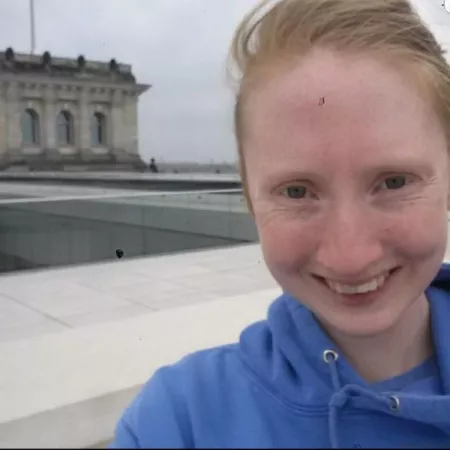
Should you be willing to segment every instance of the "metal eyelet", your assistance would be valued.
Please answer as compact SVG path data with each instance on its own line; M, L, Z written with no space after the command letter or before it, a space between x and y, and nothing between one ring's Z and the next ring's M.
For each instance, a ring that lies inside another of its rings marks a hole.
M394 396L390 396L389 399L391 402L390 409L395 412L397 412L400 408L400 401L398 397Z
M330 349L323 351L323 359L327 364L332 360L336 361L339 357L338 353L333 350L328 350ZM327 358L330 357L331 359Z

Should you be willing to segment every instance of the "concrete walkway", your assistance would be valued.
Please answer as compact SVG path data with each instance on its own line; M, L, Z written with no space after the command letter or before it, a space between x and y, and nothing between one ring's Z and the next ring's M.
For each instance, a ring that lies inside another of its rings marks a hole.
M252 244L237 247L115 262L21 274L0 277L0 440L0 447L102 447L112 437L115 424L125 408L143 384L158 367L174 362L192 351L237 341L242 330L250 323L265 317L268 306L280 292L264 266L259 245Z
M0 342L29 338L49 333L56 333L75 328L147 314L156 311L250 293L276 288L276 284L265 267L259 246L251 244L231 248L192 252L156 257L146 257L73 267L5 275L0 276Z

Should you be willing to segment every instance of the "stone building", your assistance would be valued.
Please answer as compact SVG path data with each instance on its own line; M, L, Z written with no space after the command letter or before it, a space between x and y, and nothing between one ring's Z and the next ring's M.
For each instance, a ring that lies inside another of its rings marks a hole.
M138 120L137 107L139 96L151 86L137 83L130 65L117 63L114 59L108 62L89 61L81 54L77 59L53 58L48 51L41 55L19 54L9 48L4 52L0 52L0 170L105 170L109 169L140 170L145 167L138 150Z

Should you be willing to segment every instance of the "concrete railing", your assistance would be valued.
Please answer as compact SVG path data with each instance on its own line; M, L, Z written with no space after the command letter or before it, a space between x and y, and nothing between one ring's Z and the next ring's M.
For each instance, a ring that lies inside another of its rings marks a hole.
M0 200L0 219L3 231L0 237L0 252L38 266L54 266L60 264L76 264L114 259L116 249L123 249L127 257L158 254L257 241L256 228L241 196L237 190L224 191L172 193L122 194L70 196L12 199Z
M173 363L190 352L237 341L240 333L247 324L264 318L269 304L279 292L273 289L245 296L231 297L221 300L152 313L136 318L46 335L31 339L0 344L0 447L76 448L101 447L112 439L115 425L123 411L147 379L161 366ZM184 335L180 340L180 329Z

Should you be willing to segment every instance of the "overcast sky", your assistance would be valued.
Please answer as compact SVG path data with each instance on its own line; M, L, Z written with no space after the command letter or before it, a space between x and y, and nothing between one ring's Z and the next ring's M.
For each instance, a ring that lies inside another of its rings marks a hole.
M232 94L225 81L225 59L232 34L239 20L258 0L35 0L36 30L36 52L41 53L48 49L52 55L74 57L84 53L87 59L108 60L113 57L119 61L131 64L138 81L154 85L141 98L139 108L140 153L147 160L154 155L158 160L173 161L230 162L235 160L235 145L232 133ZM11 46L18 52L28 52L30 47L29 0L0 0L0 48ZM444 0L412 0L414 4L445 47L450 50L450 16L441 5Z

